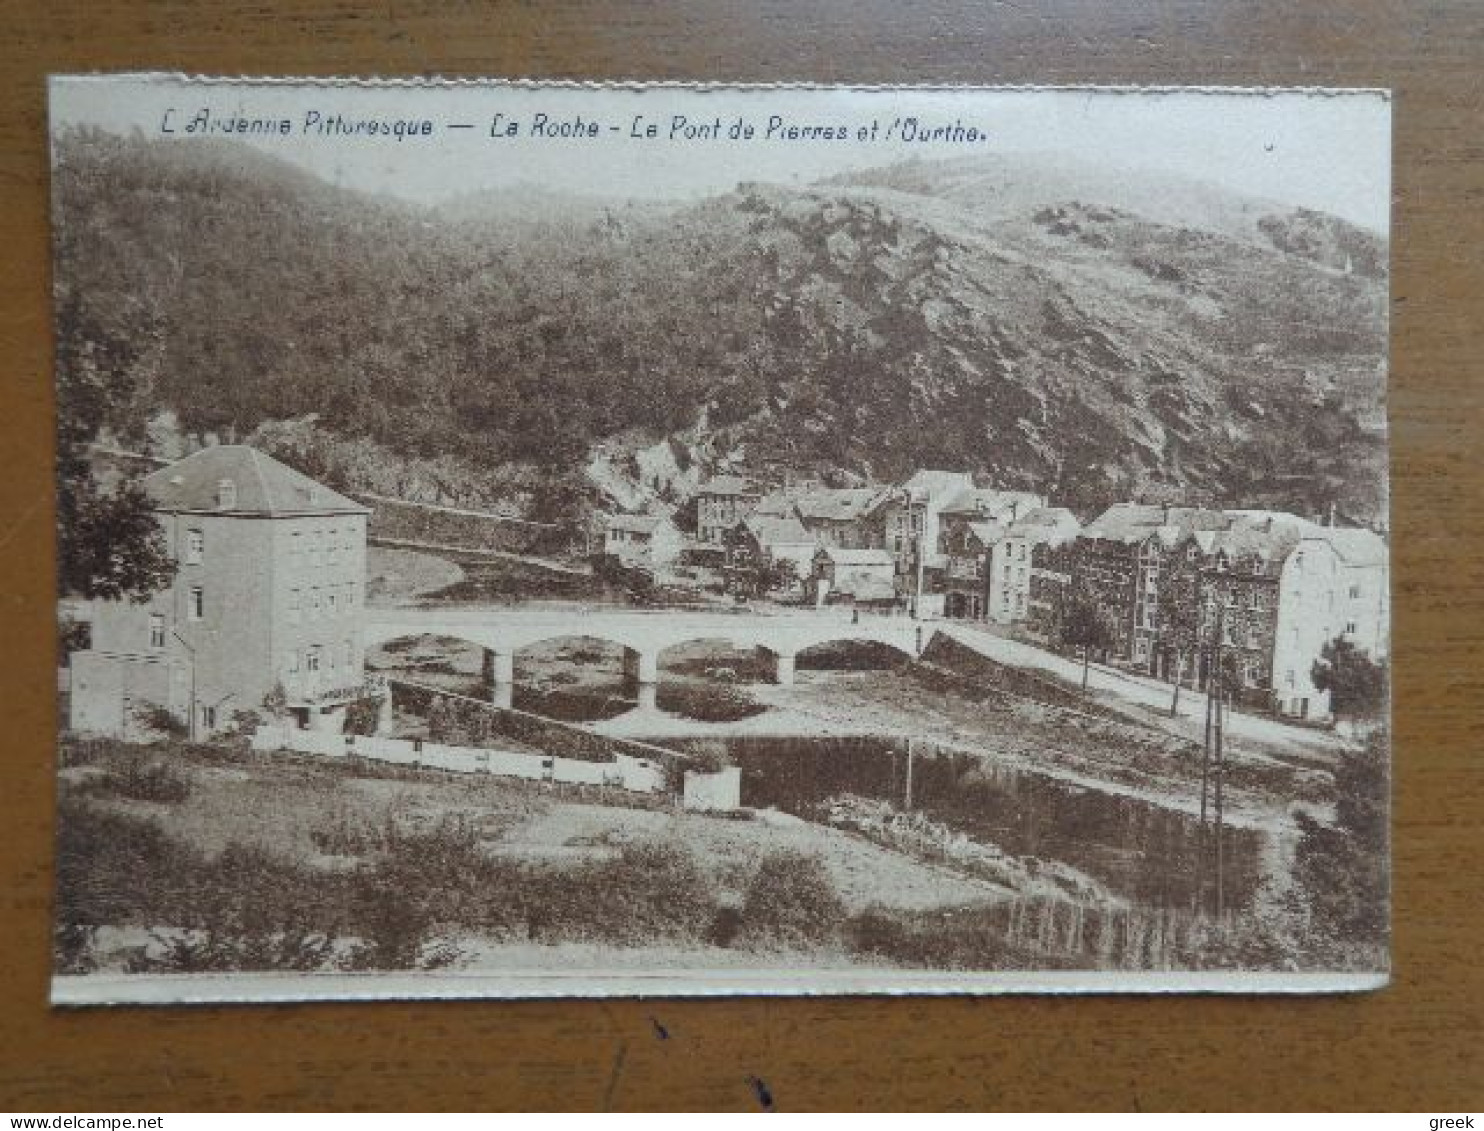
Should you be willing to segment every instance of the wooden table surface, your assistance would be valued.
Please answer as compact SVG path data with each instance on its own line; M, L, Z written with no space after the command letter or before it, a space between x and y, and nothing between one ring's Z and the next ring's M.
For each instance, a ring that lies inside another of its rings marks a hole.
M1480 883L1484 539L1484 6L1469 2L1242 0L972 0L678 3L297 2L6 0L0 35L0 372L4 381L0 489L0 705L0 1109L145 1111L197 1108L820 1108L1308 1108L1479 1109L1483 1086ZM54 716L50 366L44 77L48 72L152 68L247 74L477 74L544 77L1001 83L1097 82L1388 86L1396 89L1392 395L1396 732L1394 985L1378 995L1325 999L1057 998L456 1003L50 1012L47 1003Z

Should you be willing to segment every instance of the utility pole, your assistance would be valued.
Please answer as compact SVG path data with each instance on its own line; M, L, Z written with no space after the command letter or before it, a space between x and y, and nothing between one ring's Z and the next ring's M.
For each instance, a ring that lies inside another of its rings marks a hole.
M1224 612L1218 615L1217 666L1217 683L1214 740L1215 782L1215 885L1216 919L1220 921L1224 908L1224 822L1223 801L1224 769L1224 701L1226 693L1224 671L1220 663Z
M904 811L910 811L912 807L913 795L913 739L909 736L907 740L905 785L904 798Z
M1204 892L1209 840L1208 829L1208 797L1210 790L1210 776L1216 720L1218 708L1214 694L1220 668L1220 641L1224 615L1218 590L1216 594L1217 610L1213 637L1206 647L1207 673L1205 729L1202 751L1200 807L1200 818L1195 876L1195 903L1197 914L1204 913Z

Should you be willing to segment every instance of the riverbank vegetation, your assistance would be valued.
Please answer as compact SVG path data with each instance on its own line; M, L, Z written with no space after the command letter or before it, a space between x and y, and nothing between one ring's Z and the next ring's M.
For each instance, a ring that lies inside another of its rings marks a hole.
M1319 944L1354 926L1340 911L1319 911L1278 928L1246 919L1213 923L1174 909L1151 910L1064 891L1023 894L966 876L940 904L893 901L889 884L871 885L898 856L849 832L799 822L745 821L676 813L665 800L610 796L601 788L453 778L432 772L265 756L169 741L142 750L109 740L63 742L55 958L58 973L385 970L498 965L501 947L575 944L622 949L665 944L720 961L740 950L762 965L799 960L954 969L1149 969L1268 965L1367 965L1375 952ZM1315 822L1300 883L1326 883L1321 857L1361 860L1364 820L1335 830ZM921 863L903 851L896 891L919 891L930 876L955 870L949 855ZM557 843L533 851L532 820L561 828ZM1363 763L1356 762L1355 797L1371 795ZM867 856L840 870L841 849Z

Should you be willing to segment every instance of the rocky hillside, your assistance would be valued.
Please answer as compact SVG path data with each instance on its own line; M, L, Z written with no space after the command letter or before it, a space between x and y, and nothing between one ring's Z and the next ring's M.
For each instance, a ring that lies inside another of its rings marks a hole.
M521 466L561 484L601 452L612 467L616 437L642 446L676 436L701 463L731 459L886 478L921 465L970 468L1008 486L1036 486L1084 512L1123 496L1220 500L1375 518L1384 509L1385 244L1337 218L1234 196L1212 187L1024 159L901 165L797 190L756 184L686 207L580 201L570 210L535 206L528 192L470 197L428 212L343 191L247 150L220 144L162 144L93 133L63 138L56 187L59 289L85 306L63 333L123 326L151 340L138 412L173 409L187 428L248 431L270 420L319 413L323 424L411 457L453 456L490 467Z

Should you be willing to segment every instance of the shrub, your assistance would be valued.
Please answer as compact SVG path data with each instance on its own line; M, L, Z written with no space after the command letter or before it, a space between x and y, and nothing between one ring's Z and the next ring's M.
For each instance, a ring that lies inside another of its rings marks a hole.
M350 919L362 941L344 960L348 968L368 970L427 969L448 965L459 957L457 949L437 941L433 932L440 923L468 923L479 918L479 901L486 896L487 862L479 850L478 828L465 814L447 814L431 827L421 827L390 814L385 824L383 855L373 864L361 868L353 875L350 896Z
M385 828L341 801L334 803L318 817L308 831L309 840L319 852L333 856L360 856L382 850L387 844Z
M86 785L86 791L101 796L111 796L138 801L176 803L186 800L191 794L191 780L176 767L161 759L131 752L116 761Z
M205 862L184 843L168 835L156 821L114 811L77 798L63 796L58 807L56 922L64 928L155 923L172 920L188 900L187 890Z
M70 653L89 649L91 645L91 626L89 622L63 615L58 619L58 653L61 663L65 666L70 666Z
M252 709L241 709L233 712L230 725L230 734L235 737L251 739L263 725L264 720L260 712Z
M94 944L98 926L87 924L59 921L54 925L53 942L53 963L56 974L85 974L94 971L97 966Z
M851 951L907 966L941 969L990 970L1071 968L1088 964L1081 957L1042 950L1014 939L1010 904L992 904L944 910L908 911L878 907L869 908L852 917L845 927L846 942Z
M347 734L354 735L371 736L376 734L379 726L381 700L369 697L363 697L352 701L347 707L343 730Z
M157 704L140 704L134 711L135 720L143 728L156 734L167 738L182 739L188 736L189 730L188 725L165 707Z
M722 741L702 739L693 742L687 746L688 761L678 766L681 771L688 769L704 773L713 773L734 766L735 762L726 743Z
M662 683L657 692L657 705L660 709L703 722L730 722L752 717L767 709L745 690L733 686L677 683Z
M520 893L511 904L512 886L506 884L504 902L519 915L529 937L548 940L569 939L630 943L668 940L693 941L705 937L716 917L718 906L712 881L687 848L670 842L646 840L623 845L616 859L572 867L522 867L515 889Z
M742 907L743 934L750 941L770 945L794 946L823 944L837 937L845 917L845 908L824 865L818 858L792 850L777 850L764 857L745 892Z

